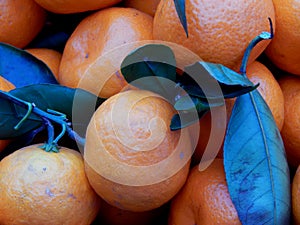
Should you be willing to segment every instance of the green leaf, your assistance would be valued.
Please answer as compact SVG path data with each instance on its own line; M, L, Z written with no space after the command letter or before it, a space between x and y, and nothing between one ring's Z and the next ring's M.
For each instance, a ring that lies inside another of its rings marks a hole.
M186 16L185 9L185 0L174 0L174 2L176 10L177 13L181 23L185 31L187 38L188 36L188 32Z
M208 103L208 102L202 99L191 96L185 95L186 96L181 96L180 99L175 102L174 107L177 111L178 110L184 111L182 110L188 111L192 109L196 109L199 113L200 112L204 110L208 110L212 107L215 107L224 105L224 101L216 101Z
M224 145L224 164L229 193L237 211L242 224L252 225L263 224L272 224L285 225L289 224L291 206L290 203L290 176L283 143L278 129L271 112L263 99L257 90L248 94L238 97L233 108L226 135Z
M30 103L34 103L35 106L44 111L50 109L65 114L71 123L73 116L77 116L77 124L72 124L73 126L81 127L84 132L94 111L87 111L84 109L92 106L94 110L105 100L100 98L99 98L92 94L81 89L75 89L53 84L36 84L10 90L9 94ZM43 125L42 119L32 113L19 129L15 131L14 126L23 118L27 111L27 109L14 103L6 98L4 93L0 91L0 139L17 137L35 129ZM75 101L81 108L80 112L74 107ZM79 113L85 115L80 117L81 121L78 118Z
M17 87L22 87L27 85L34 84L45 83L58 84L58 83L53 74L46 64L29 53L23 50L4 43L0 43L0 75L11 82Z
M190 95L205 99L206 98L212 99L223 98L231 98L239 96L252 91L257 88L257 85L254 85L249 79L234 71L220 64L208 63L199 61L192 65L186 67L185 72L182 76L178 76L178 81L183 89ZM218 85L222 92L216 87Z
M132 85L141 89L152 91L157 93L172 101L175 95L174 90L175 92L176 68L176 62L174 54L172 50L168 46L160 44L148 44L138 48L125 57L121 65L121 71L126 81Z
M175 81L176 77L176 63L175 56L172 50L168 46L160 44L147 44L136 49L128 55L126 56L121 65L121 71L124 77L128 83L132 82L138 79L149 76L156 76L161 77Z
M171 121L170 128L172 131L181 129L189 126L195 123L199 122L199 120L210 110L208 109L202 109L204 110L197 112L199 113L192 111L188 111L182 110L184 111L178 111L178 114L176 114L172 117Z

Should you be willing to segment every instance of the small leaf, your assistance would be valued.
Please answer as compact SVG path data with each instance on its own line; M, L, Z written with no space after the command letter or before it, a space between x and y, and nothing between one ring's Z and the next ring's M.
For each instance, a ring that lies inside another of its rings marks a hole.
M138 48L125 57L121 65L121 71L124 77L128 83L130 83L138 79L149 76L154 76L163 77L170 80L175 81L176 77L176 63L175 56L172 50L168 46L160 44L148 44Z
M17 87L22 87L28 85L34 84L45 83L58 84L58 83L53 74L46 64L29 53L23 50L4 43L0 43L0 73L4 78L8 80L12 83Z
M157 93L161 95L169 100L173 99L175 95L174 90L175 92L176 68L176 62L174 54L172 50L168 46L160 44L148 44L138 48L125 57L121 65L121 71L126 81L132 85L141 89L152 91Z
M85 130L94 111L88 111L84 109L93 107L94 110L105 100L100 98L99 98L92 94L81 89L75 89L53 84L36 84L14 89L9 92L13 96L30 103L34 103L35 106L44 111L51 109L65 114L68 119L72 122L73 116L77 117L76 123L72 126L83 127L80 129ZM41 118L32 113L17 131L13 127L23 118L27 111L27 109L20 106L5 98L4 92L0 92L0 139L2 139L20 136L41 126L42 122ZM80 111L75 108L80 104ZM78 114L84 114L84 116L78 116ZM75 102L77 106L74 106Z
M185 68L185 72L182 76L178 76L179 80L178 81L183 89L192 96L196 96L200 98L207 98L211 99L224 98L233 98L252 91L257 88L257 85L254 85L249 79L222 65L218 64L203 62L199 62L196 63Z
M188 30L186 17L185 6L185 0L174 0L174 2L176 10L177 13L181 23L185 31L187 38L188 36Z
M238 97L233 108L226 135L224 145L224 164L229 193L237 211L242 224L252 225L263 224L270 224L285 225L289 224L291 206L290 203L290 180L289 169L286 158L284 146L278 129L271 112L263 99L257 90L247 94Z
M199 113L200 112L204 110L208 110L212 107L222 106L224 103L224 101L217 101L208 103L208 102L202 99L191 96L186 95L181 97L180 98L180 99L175 102L174 107L176 110L180 110L183 111L183 110L187 111L192 109L196 109Z

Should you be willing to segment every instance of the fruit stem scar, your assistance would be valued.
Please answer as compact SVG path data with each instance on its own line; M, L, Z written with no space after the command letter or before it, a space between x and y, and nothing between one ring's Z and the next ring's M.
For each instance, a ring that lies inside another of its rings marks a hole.
M247 64L250 54L252 50L259 42L263 40L267 40L272 39L274 35L273 26L271 18L268 18L270 26L270 32L263 32L259 35L254 38L249 44L246 49L245 53L243 57L242 62L240 69L240 73L244 76L246 76L246 70Z

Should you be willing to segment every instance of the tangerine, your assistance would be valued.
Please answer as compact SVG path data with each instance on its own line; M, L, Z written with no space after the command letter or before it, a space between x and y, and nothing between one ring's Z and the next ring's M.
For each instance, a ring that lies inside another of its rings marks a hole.
M264 99L269 107L271 111L276 123L279 130L281 130L283 126L284 120L284 97L282 91L278 82L273 75L269 69L263 64L257 61L255 61L249 65L248 65L246 73L248 78L255 84L259 84L257 89Z
M45 63L49 68L52 72L56 79L58 79L58 75L59 67L62 55L61 53L57 51L52 49L42 48L29 48L25 50Z
M98 66L96 71L88 79L89 85L83 88L96 93L105 98L117 93L127 84L123 76L119 71L120 67L122 61L132 49L125 48L120 50L113 58L105 55L115 48L130 42L135 42L152 39L152 29L153 18L147 14L132 8L125 8L113 7L101 10L89 16L81 21L66 43L63 53L59 70L59 83L65 86L74 88L78 86L81 79L84 80L86 75L85 73L93 62L100 57L104 60L103 65ZM102 89L93 91L95 87L100 81L104 84ZM116 70L112 73L107 70L113 66Z
M161 0L150 0L146 1L134 0L124 0L123 3L125 7L131 7L146 13L152 16L154 16L155 15L156 9L160 1Z
M281 131L281 135L283 140L287 155L288 161L291 166L295 166L297 167L300 163L300 106L299 108L300 102L300 77L293 75L284 75L279 80L279 84L282 90L284 97L284 123Z
M166 203L178 192L185 182L189 170L190 158L193 151L188 130L186 129L171 131L169 127L171 119L176 112L171 104L166 100L160 96L149 91L141 90L128 90L117 94L107 99L95 112L87 128L86 141L84 150L84 154L86 173L91 185L95 190L105 201L114 206L125 210L137 212L151 210L159 207Z
M228 191L223 164L223 160L216 158L210 166L203 171L199 171L198 166L195 166L190 172L187 180L184 186L178 194L172 199L169 217L169 225L192 225L196 224L207 225L213 225L217 224L228 225L242 224L239 220L237 212L232 202Z
M41 7L33 0L24 0L20 1L16 0L2 0L0 4L0 25L1 29L0 36L0 42L4 42L12 45L19 48L23 48L31 42L42 29L46 20L46 11Z
M190 0L185 0L185 9L187 21L188 37L187 36L177 14L173 0L160 1L155 14L153 24L153 38L157 39L172 42L185 46L200 56L204 61L222 64L234 70L239 70L245 50L250 42L258 35L262 32L270 30L269 17L275 24L275 17L274 8L272 0L256 0L252 1L228 0L223 1L217 0L210 1L198 0L194 1ZM249 63L254 61L264 50L270 42L269 40L260 43L253 48L249 59Z
M35 2L39 4L41 6L48 11L53 12L59 14L66 14L84 12L88 11L102 9L100 8L110 7L120 2L122 0L103 0L99 1L89 0L82 1L72 0L62 0L58 1L46 0L35 0Z
M300 28L300 2L296 0L272 0L275 8L276 34L267 48L265 52L269 59L279 68L283 70L293 74L300 75L300 58L299 54L300 50L300 37L299 32L297 32Z
M25 147L12 153L1 160L0 165L0 199L0 224L4 225L9 224L26 224L30 225L51 224L55 225L68 224L91 224L95 218L99 210L100 204L100 199L90 186L84 171L84 165L82 157L77 151L62 147L58 153L52 152L47 152L39 148L40 144Z

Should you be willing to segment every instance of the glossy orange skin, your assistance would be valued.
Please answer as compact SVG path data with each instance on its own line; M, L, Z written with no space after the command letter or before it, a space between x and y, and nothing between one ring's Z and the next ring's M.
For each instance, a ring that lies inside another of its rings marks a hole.
M88 225L94 220L98 212L100 205L100 200L89 184L85 174L83 160L81 156L77 151L61 147L59 153L46 152L38 147L44 144L38 144L36 145L28 146L16 151L2 159L0 163L0 176L1 180L0 189L0 224L4 225L19 224L37 225L46 224L51 224L56 225L67 224L72 225L77 224Z
M127 43L152 39L152 28L153 18L147 14L131 8L108 8L97 12L84 19L77 27L67 42L63 54L59 71L59 80L60 84L73 88L78 86L81 79L84 79L86 70L100 57L114 49ZM99 95L106 98L119 92L127 83L119 71L122 60L132 49L125 51L121 51L117 57L113 57L106 61L106 64L98 68L94 74L88 78L89 84L84 87L84 89L92 89L91 92L100 92ZM105 72L110 65L116 65L116 74L106 74ZM102 90L95 89L100 80L106 83ZM103 75L98 71L103 71Z
M260 93L266 102L270 109L272 113L278 128L280 130L282 129L284 121L284 97L281 89L277 81L271 72L266 66L259 62L255 61L248 66L246 73L251 82L255 84L259 84L258 89L257 89Z
M79 1L77 0L61 0L57 1L49 0L35 0L38 4L47 10L54 13L63 14L76 13L99 9L112 6L120 2L122 0L102 0L98 1L92 0Z
M298 166L298 167L295 174L293 178L292 185L292 212L294 225L299 225L300 223L300 166Z
M161 1L157 8L154 18L153 31L154 40L156 39L173 42L185 46L200 56L204 61L222 64L234 70L238 71L246 48L252 39L264 31L270 31L268 16L272 19L275 30L275 15L272 0L257 0L253 1L227 0L223 1L217 0L210 1L200 0L186 0L186 12L188 31L189 36L187 37L181 24L176 12L173 0L167 0ZM252 50L249 62L253 62L263 51L271 41L265 41L260 43Z
M145 1L137 0L124 0L123 2L124 6L129 7L131 7L139 10L148 14L152 16L154 16L156 9L158 5L161 0L149 0Z
M172 131L168 128L171 119L175 112L173 108L168 102L157 95L148 91L138 90L128 90L130 91L121 92L109 98L97 109L92 118L87 129L85 149L84 154L86 173L90 183L95 190L105 201L114 206L125 210L139 212L150 210L160 207L171 199L180 189L183 185L189 171L190 157L192 153L192 147L190 143L188 130L184 129L180 131ZM124 118L119 121L118 118Z
M235 208L230 198L225 178L225 174L223 166L223 159L215 159L211 165L205 171L199 171L197 165L192 169L184 186L172 201L169 217L169 225L193 225L197 224L206 225L241 225Z
M297 167L300 163L300 106L299 108L300 102L300 77L293 75L286 75L279 79L279 83L283 93L285 102L284 105L284 111L285 115L283 127L281 133L284 143L287 155L288 161L291 166Z
M25 50L27 51L37 58L45 63L49 68L52 72L56 79L58 79L58 75L59 67L62 55L61 53L57 51L52 49L42 48L31 48Z
M0 36L0 42L4 42L12 45L16 47L22 48L29 44L33 40L43 27L46 20L46 11L41 7L33 0L24 0L20 1L16 0L2 0L0 3L0 25L1 29Z
M300 29L300 2L296 0L273 0L274 5L276 13L276 18L275 16L276 24L276 34L270 44L266 50L266 54L277 67L288 72L293 74L300 75L300 54L299 56L300 48L300 33L298 32Z

